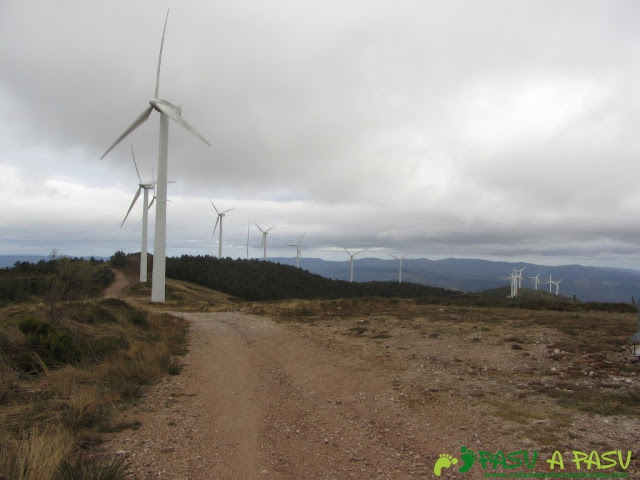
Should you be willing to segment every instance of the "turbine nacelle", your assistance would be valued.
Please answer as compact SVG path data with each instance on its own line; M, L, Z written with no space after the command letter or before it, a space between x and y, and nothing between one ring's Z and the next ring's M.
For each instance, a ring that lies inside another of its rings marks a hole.
M165 100L157 98L152 98L149 103L155 110L159 112L164 112L158 105L167 106L174 110L175 113L180 116L182 111L180 106L175 105Z

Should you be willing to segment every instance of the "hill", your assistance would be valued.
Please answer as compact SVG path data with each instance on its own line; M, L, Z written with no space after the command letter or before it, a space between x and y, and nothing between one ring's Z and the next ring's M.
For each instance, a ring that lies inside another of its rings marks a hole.
M434 261L424 258L403 260L402 276L404 281L472 293L505 286L509 283L505 278L514 267L525 268L524 272L523 287L533 287L533 281L529 278L539 274L542 281L548 280L550 275L555 279L562 279L559 293L570 298L574 296L583 301L631 303L632 297L640 297L640 271L598 267L589 267L578 265L548 266L525 263L496 262L476 259L458 259L452 258ZM393 281L398 279L398 262L394 260L386 260L374 258L354 259L354 280L359 282L378 281ZM302 258L301 267L319 275L338 280L347 280L349 274L348 261L327 261L315 258ZM274 258L270 261L291 265L295 263L295 258ZM548 286L541 286L539 288L548 290Z
M292 266L258 260L224 259L208 256L183 256L167 259L166 268L167 277L194 283L251 301L279 300L288 298L311 299L319 298L332 299L370 296L407 298L426 297L449 297L458 293L443 288L427 286L415 283L400 283L391 281L351 282L330 279Z

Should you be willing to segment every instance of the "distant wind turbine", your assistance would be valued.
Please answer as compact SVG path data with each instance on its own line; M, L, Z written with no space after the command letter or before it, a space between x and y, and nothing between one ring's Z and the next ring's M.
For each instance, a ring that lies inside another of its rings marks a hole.
M357 252L353 254L351 254L344 246L343 248L347 253L350 257L349 263L350 271L350 282L353 282L353 257L363 252L365 250Z
M402 283L402 260L409 254L407 253L406 253L400 257L394 256L396 255L388 254L399 261L399 283Z
M559 285L562 280L563 279L556 281L551 282L554 284L555 284L556 288L555 294L556 296L559 295Z
M534 290L538 291L536 290L539 288L537 288L541 283L539 279L540 272L534 277L529 277L529 278L534 280Z
M267 256L266 257L267 247L267 235L269 231L277 226L278 225L275 225L271 227L266 230L262 230L254 221L254 223L258 229L262 232L262 242L261 247L263 247L263 260L266 260Z
M101 157L102 159L125 138L148 119L152 111L156 109L160 114L160 126L158 160L158 200L156 204L156 212L151 302L165 302L166 248L166 214L167 192L168 158L168 127L170 118L208 145L211 144L188 123L181 117L181 108L165 100L158 98L159 84L163 47L169 11L167 11L162 37L158 62L155 88L153 96L149 101L149 105L116 140Z
M143 182L141 179L135 158L133 148L131 145L131 152L134 165L139 181L139 186L135 194L132 202L127 212L121 225L121 229L139 197L142 190L144 190L143 199L142 235L141 246L140 269L140 282L143 283L147 282L147 250L148 228L148 212L149 206L148 204L149 190L155 187L153 182Z
M514 268L510 275L504 279L509 279L511 283L511 287L510 296L512 298L517 296L518 294L518 282L519 276L518 278L517 270Z
M555 283L552 279L552 274L550 274L549 279L550 280L542 283L543 284L549 284L549 293L552 293L552 284Z
M298 241L297 244L284 244L287 246L296 247L297 254L296 259L296 268L299 268L299 260L302 255L301 253L300 246L301 241L304 236L306 232L304 232Z
M215 232L219 222L220 226L219 235L219 253L218 258L222 258L222 235L223 219L226 213L235 209L235 207L224 211L220 213L215 206L211 198L210 197L210 201L213 207L217 214L217 218L212 235L212 238L215 234Z
M514 268L514 273L517 272L518 282L518 288L520 288L522 287L521 282L522 284L522 273L526 266L520 269L519 270Z

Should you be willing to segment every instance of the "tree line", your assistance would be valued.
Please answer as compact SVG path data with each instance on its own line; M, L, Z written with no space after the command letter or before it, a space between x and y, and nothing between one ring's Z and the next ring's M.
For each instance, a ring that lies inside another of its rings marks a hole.
M253 301L279 300L292 298L303 299L333 299L371 296L404 298L431 297L448 297L459 293L451 290L412 283L384 282L351 282L330 279L292 266L253 259L249 260L225 258L221 259L210 256L185 256L166 258L166 277L193 283L226 293L244 300Z

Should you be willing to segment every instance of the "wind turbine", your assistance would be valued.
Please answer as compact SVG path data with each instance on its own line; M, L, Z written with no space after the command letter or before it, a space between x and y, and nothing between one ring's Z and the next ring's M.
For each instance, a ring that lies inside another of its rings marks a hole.
M534 277L528 277L534 280L534 290L538 291L537 290L537 288L541 283L539 279L540 272Z
M143 283L147 282L147 259L148 217L149 204L148 199L150 189L154 188L154 182L150 183L146 183L142 181L139 172L135 158L133 148L131 145L131 151L134 165L139 181L139 186L134 196L133 200L121 225L121 229L139 197L142 190L144 190L143 199L142 235L141 247L140 270L140 282Z
M262 242L261 247L265 248L264 249L263 254L263 260L266 260L267 240L267 235L269 231L277 226L277 225L271 227L266 230L262 230L254 221L254 223L258 229L262 232L263 237L262 238Z
M402 260L409 254L407 253L406 253L400 257L394 256L396 255L388 254L399 261L399 283L402 283Z
M522 278L522 273L526 266L519 270L514 268L514 273L517 272L518 282L518 288L521 288Z
M219 237L219 253L218 258L222 258L222 225L223 227L222 220L226 213L230 211L235 209L235 207L224 211L220 213L215 206L211 198L210 199L211 203L213 207L217 214L217 218L212 235L212 238L215 234L215 231L219 222L220 226Z
M519 277L516 270L515 267L510 275L504 279L510 279L511 283L511 292L510 294L511 298L516 297L518 294L518 279Z
M549 281L547 282L542 283L545 284L549 284L549 293L552 293L552 284L556 282L553 282L552 279L552 274L550 274Z
M353 254L351 254L344 246L343 248L347 253L350 257L349 263L350 271L350 282L353 282L353 257L363 252L365 250L357 252Z
M146 121L154 109L160 113L160 125L158 159L158 171L156 213L154 247L151 302L165 302L166 244L166 214L167 192L168 158L168 131L170 118L208 145L211 144L188 123L181 117L181 108L165 100L158 98L159 84L163 47L169 11L167 11L162 37L158 62L155 88L153 96L149 101L149 105L116 140L101 157L103 158L125 138L132 132Z
M298 241L297 244L284 244L287 246L296 247L297 252L296 261L296 268L299 268L299 260L302 255L301 253L300 246L301 241L304 236L306 232L304 232Z
M559 295L559 285L562 280L563 279L556 281L551 282L556 285L556 290L555 294L556 296Z

